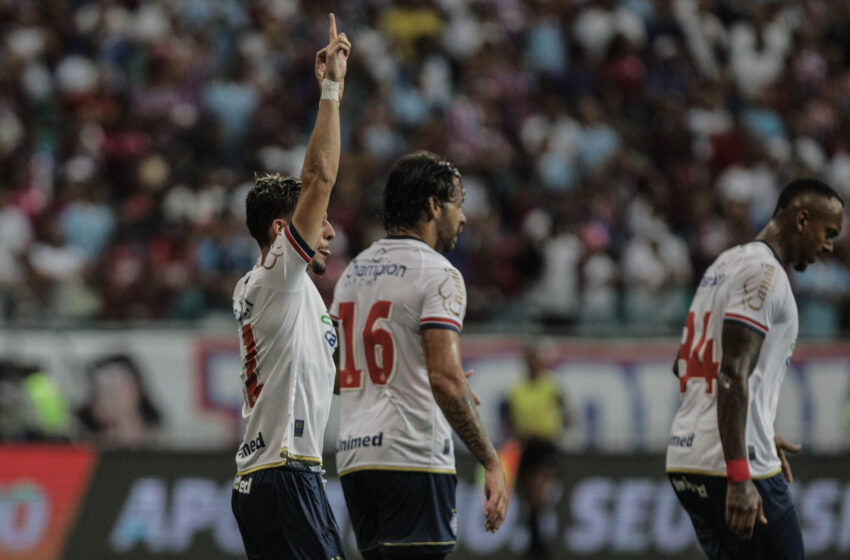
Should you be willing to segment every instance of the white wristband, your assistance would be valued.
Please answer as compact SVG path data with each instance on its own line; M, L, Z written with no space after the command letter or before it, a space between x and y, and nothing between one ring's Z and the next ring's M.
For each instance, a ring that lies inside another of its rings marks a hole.
M340 83L327 79L323 79L322 83L320 100L330 100L339 102L339 95Z

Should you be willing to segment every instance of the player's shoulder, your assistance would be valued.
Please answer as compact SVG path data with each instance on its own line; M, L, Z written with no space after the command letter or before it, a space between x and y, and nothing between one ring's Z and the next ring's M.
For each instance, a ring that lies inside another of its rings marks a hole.
M739 246L734 258L736 268L742 271L760 271L770 275L775 275L779 278L787 277L784 269L778 257L769 245L761 241L754 241Z
M765 243L760 241L754 241L738 245L730 248L721 253L713 263L711 268L721 268L728 269L733 272L736 271L761 268L765 266L782 268L777 258L770 247Z
M244 274L236 283L233 293L234 298L238 297L240 294L244 292L250 279L254 273L254 269Z

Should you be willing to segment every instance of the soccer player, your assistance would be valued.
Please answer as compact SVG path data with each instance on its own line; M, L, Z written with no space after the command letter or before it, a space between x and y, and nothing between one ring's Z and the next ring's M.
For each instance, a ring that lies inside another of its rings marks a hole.
M441 254L452 250L466 219L461 208L464 198L460 175L453 165L437 155L422 151L404 156L392 165L384 193L384 224L388 235L359 254L347 267L336 285L331 313L338 327L340 340L338 372L341 397L341 421L336 459L346 501L360 551L365 559L440 559L454 549L457 526L455 503L456 479L452 428L485 469L485 529L496 532L504 518L508 501L504 475L499 458L483 426L461 365L460 336L466 305L466 289L461 273Z
M799 521L788 485L793 478L785 454L800 450L773 433L780 389L798 334L798 313L785 268L802 271L822 253L830 253L843 225L843 201L831 187L816 179L798 179L784 187L771 220L752 242L729 249L720 255L704 274L690 307L675 368L683 401L674 419L668 444L666 468L676 494L692 520L699 542L710 559L800 559L805 557Z
M336 369L333 360L336 336L321 297L307 274L308 265L316 273L323 273L334 232L325 215L329 198L337 174L340 152L339 104L351 45L344 34L337 34L334 14L330 15L330 43L317 53L315 71L322 88L316 123L308 145L300 179L270 175L259 177L246 197L247 226L262 250L258 264L238 282L233 295L234 312L239 326L246 433L236 456L237 475L233 485L232 506L249 559L336 559L344 557L343 544L324 490L321 465L322 441L331 403Z

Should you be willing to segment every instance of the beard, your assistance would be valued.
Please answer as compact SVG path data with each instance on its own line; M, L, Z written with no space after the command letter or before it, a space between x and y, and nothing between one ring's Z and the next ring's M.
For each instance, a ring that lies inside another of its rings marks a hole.
M453 228L447 228L443 231L438 230L438 238L434 248L440 253L446 253L450 252L455 248L460 232L460 228L455 229Z
M310 261L309 267L312 272L317 275L322 275L326 272L327 268L327 264L325 262L321 262L315 259Z

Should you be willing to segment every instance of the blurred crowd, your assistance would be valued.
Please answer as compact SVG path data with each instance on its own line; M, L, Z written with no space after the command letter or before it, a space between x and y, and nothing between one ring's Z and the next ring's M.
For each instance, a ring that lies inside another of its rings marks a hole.
M429 149L451 158L465 176L467 226L450 258L464 272L469 292L468 322L488 325L545 324L578 332L677 333L694 284L707 264L726 247L752 238L769 219L779 190L792 176L813 175L827 179L850 201L850 3L824 0L396 0L309 1L305 0L6 0L0 6L0 320L7 324L60 320L195 320L229 313L234 282L253 265L259 251L244 225L244 197L255 173L273 171L298 175L317 107L314 55L325 44L328 10L355 44L342 106L343 154L329 215L337 233L328 273L318 281L326 298L349 258L382 234L379 196L391 161L412 149ZM850 326L850 251L840 246L836 257L795 276L803 336L831 336Z

